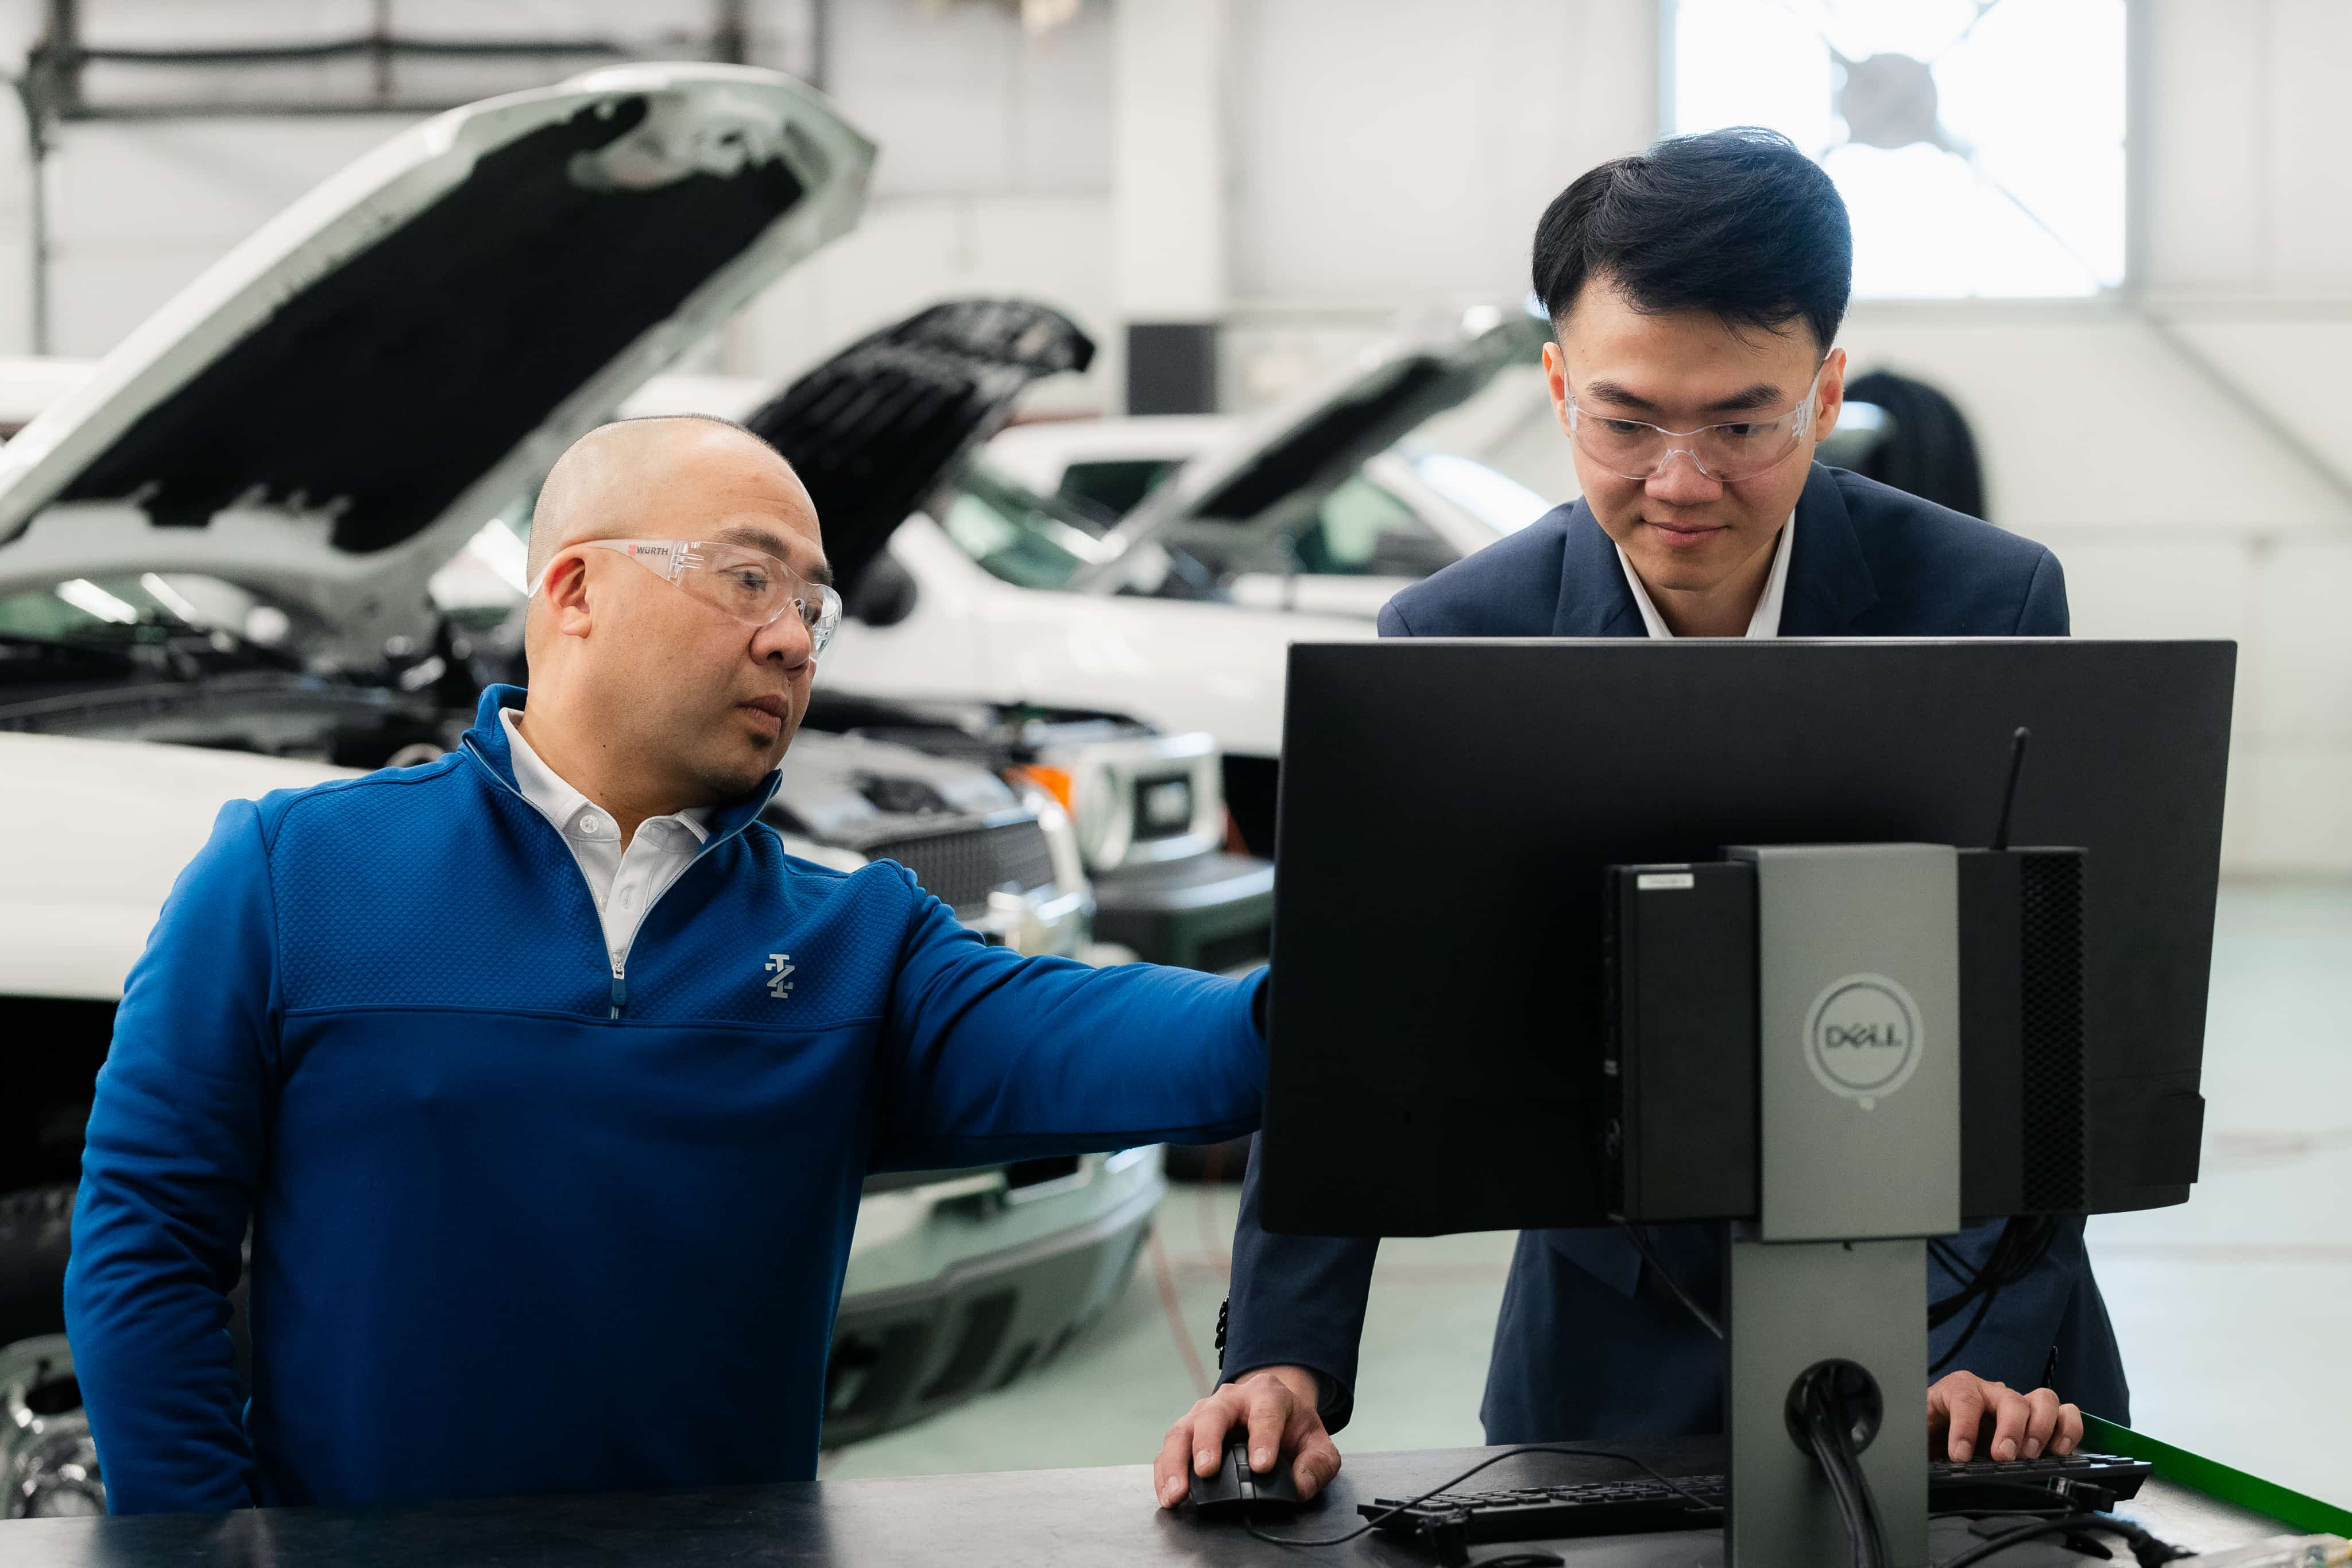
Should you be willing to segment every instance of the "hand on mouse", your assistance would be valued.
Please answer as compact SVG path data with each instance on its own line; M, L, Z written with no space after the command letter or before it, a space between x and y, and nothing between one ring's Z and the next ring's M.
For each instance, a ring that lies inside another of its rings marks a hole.
M1987 1381L1967 1372L1952 1372L1930 1386L1927 1397L1931 1455L1963 1462L1979 1455L1996 1460L2039 1458L2045 1452L2061 1456L2073 1452L2082 1440L2084 1427L2079 1407L2061 1402L2054 1391L2044 1387L2022 1396L2000 1383Z
M1153 1467L1155 1494L1161 1507L1173 1508L1188 1497L1191 1476L1215 1474L1230 1431L1240 1427L1248 1433L1250 1468L1259 1474L1270 1473L1284 1456L1290 1456L1293 1479L1302 1500L1312 1498L1339 1472L1342 1460L1318 1414L1317 1375L1303 1366L1279 1366L1254 1369L1200 1400L1171 1427Z

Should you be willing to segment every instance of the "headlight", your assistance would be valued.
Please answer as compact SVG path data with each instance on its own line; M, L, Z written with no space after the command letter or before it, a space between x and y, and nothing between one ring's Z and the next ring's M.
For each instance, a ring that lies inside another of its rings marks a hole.
M1047 789L1034 781L1023 783L1016 780L1016 790L1024 805L1035 811L1047 843L1056 887L1066 893L1083 887L1087 879L1087 863L1078 832L1058 799Z
M1087 869L1097 875L1131 866L1185 858L1214 851L1225 841L1221 754L1212 735L1197 732L1172 736L1151 735L1055 740L1040 747L1035 763L1012 771L1020 779L1049 791L1066 806Z
M1133 831L1137 839L1161 839L1191 831L1194 813L1192 782L1188 775L1139 779L1135 788L1136 821Z

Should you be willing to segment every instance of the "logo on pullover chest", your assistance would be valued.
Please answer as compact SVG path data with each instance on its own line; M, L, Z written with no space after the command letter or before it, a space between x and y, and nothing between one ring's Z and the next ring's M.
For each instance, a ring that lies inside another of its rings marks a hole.
M765 983L770 995L776 999L785 999L794 988L794 983L791 978L798 967L791 961L791 955L784 953L768 955L765 969L768 977Z

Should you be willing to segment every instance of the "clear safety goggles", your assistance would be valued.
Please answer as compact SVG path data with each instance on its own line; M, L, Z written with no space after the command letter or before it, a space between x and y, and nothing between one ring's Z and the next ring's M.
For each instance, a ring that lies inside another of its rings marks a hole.
M589 540L583 543L625 556L733 620L751 627L766 627L789 613L796 614L812 637L812 660L823 655L836 632L843 614L843 601L833 587L805 580L782 561L764 552L724 542L637 538ZM543 572L532 593L543 587L548 572Z
M1640 420L1599 414L1581 409L1572 394L1567 399L1570 431L1580 451L1605 470L1626 479L1645 480L1661 471L1677 452L1688 456L1701 476L1719 483L1735 483L1759 476L1779 465L1793 453L1811 427L1822 369L1818 371L1799 405L1773 415L1676 432Z

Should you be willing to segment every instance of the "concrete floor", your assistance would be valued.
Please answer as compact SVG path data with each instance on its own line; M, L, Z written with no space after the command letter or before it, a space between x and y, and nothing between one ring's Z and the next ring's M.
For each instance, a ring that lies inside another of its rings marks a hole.
M2342 1505L2352 1506L2352 888L2240 888L2224 892L2218 934L2203 1089L2209 1103L2202 1181L2188 1207L2094 1220L2091 1245L2132 1377L2137 1428ZM1213 1332L1225 1285L1236 1188L1176 1188L1121 1308L1052 1368L934 1421L828 1457L824 1474L845 1477L1140 1462L1152 1456L1169 1424L1197 1396L1196 1369L1213 1364ZM1357 1418L1342 1437L1343 1452L1481 1443L1476 1407L1512 1239L1493 1234L1384 1243L1367 1325Z

